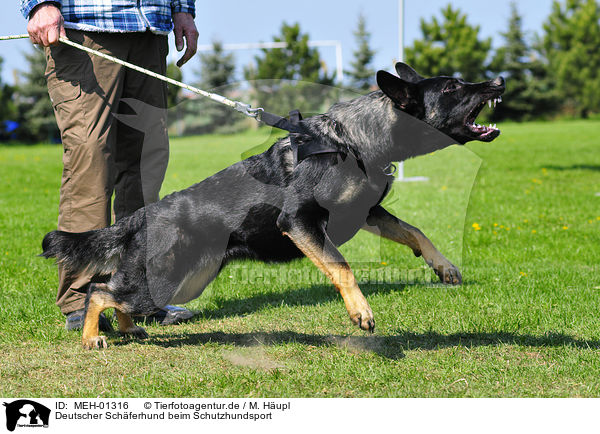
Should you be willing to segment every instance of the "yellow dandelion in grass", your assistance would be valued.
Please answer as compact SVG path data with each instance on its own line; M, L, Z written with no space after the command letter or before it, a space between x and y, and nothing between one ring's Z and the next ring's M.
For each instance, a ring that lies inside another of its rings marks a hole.
M590 224L593 223L593 220L588 220L589 225Z
M509 227L504 228L508 231L509 231L512 229Z
M533 234L537 233L537 232L535 229L530 232Z
M443 185L441 188L442 192L443 191L447 190L447 186Z
M498 235L497 231L493 231L494 236L495 235Z
M595 220L600 220L600 216L599 216L595 218L597 219Z
M494 227L498 227L498 223L494 223L493 225Z
M481 230L481 226L477 223L476 222L472 224L473 229L476 231L477 231Z
M531 181L536 184L541 184L542 182L542 181L536 178L533 178Z
M503 225L498 226L502 229L503 227L504 229L504 225Z
M564 230L568 230L570 228L567 226L562 226L563 231Z
M546 175L547 175L547 169L545 168L543 168L541 169L543 174Z
M524 219L523 221L524 223L528 223L530 221L528 219Z
M520 276L527 276L527 273L526 273L522 271L519 272Z
M381 265L387 266L385 265L388 265L387 262L383 262L382 260Z

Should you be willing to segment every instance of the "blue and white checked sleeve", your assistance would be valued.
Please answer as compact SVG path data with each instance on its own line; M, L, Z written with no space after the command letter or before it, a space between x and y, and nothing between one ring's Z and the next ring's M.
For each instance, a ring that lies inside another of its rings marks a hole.
M195 0L171 0L171 7L172 13L182 12L189 13L195 18Z
M51 0L53 1L45 0L20 0L20 10L25 18L29 18L29 15L32 9L39 4L44 3L53 3L60 7L62 6L61 0Z

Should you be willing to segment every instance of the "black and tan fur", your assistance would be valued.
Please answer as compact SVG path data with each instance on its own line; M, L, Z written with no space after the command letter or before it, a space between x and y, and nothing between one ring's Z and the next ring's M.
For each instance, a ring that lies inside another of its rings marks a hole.
M420 230L396 218L379 205L394 177L387 172L391 162L400 161L457 143L473 140L491 141L500 133L497 129L474 126L475 118L487 100L498 97L504 90L503 79L474 84L450 77L423 78L406 65L396 64L399 77L380 71L377 77L381 90L335 105L328 112L301 121L302 133L290 133L299 145L316 140L340 151L310 156L295 165L288 135L263 153L239 162L185 190L174 193L105 229L78 234L55 231L48 233L43 242L43 257L54 257L74 274L85 270L110 276L107 283L91 285L87 297L83 344L86 348L106 347L106 341L98 332L98 316L106 308L116 308L120 332L146 337L145 331L132 323L130 314L149 314L169 303L183 303L197 297L227 263L236 259L247 258L270 262L288 261L306 256L330 279L342 296L352 322L364 330L373 331L376 323L371 309L361 291L348 264L337 248L355 235L361 228L410 247L417 256L422 256L445 284L461 283L460 271L442 255Z

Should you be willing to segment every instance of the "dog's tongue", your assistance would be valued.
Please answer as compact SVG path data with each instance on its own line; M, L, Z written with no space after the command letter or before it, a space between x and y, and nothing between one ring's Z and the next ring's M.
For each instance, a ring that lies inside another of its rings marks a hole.
M476 134L480 134L480 138L484 138L488 135L499 130L496 128L496 124L491 124L487 127L483 125L474 124L470 124L472 125L469 125L469 129Z

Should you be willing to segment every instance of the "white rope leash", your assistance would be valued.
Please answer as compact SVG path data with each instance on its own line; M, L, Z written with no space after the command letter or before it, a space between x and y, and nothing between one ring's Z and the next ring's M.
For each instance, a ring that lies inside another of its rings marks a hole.
M122 60L110 55L94 50L72 41L64 37L59 37L60 42L97 56L158 79L168 83L188 90L194 93L201 95L219 103L224 104L248 116L259 120L260 113L265 111L261 108L252 109L250 105L237 101L231 100L223 96L209 92L170 78L133 64ZM28 34L0 36L0 41L7 40L23 39L30 38Z

